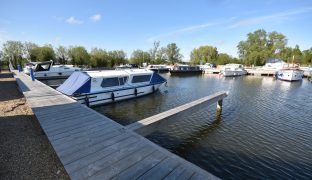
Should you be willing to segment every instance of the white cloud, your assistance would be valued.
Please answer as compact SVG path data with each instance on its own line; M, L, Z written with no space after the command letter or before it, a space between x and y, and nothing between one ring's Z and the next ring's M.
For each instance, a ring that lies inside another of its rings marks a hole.
M77 25L85 23L81 20L76 19L74 16L72 16L67 19L66 20L67 23L72 24L76 24Z
M158 39L162 38L178 35L180 34L192 32L205 29L212 26L217 25L214 23L205 23L207 24L203 24L191 26L184 28L176 30L171 32L159 34L155 36L153 36L147 39L147 41L152 42L156 40L160 40Z
M306 7L308 8L304 8L286 11L269 15L264 16L260 16L252 18L244 19L237 22L228 27L229 28L234 28L246 26L268 22L281 22L283 21L292 19L295 15L311 12L312 8L312 7Z
M100 21L102 17L101 14L96 14L92 16L91 15L90 19L92 22L96 22Z

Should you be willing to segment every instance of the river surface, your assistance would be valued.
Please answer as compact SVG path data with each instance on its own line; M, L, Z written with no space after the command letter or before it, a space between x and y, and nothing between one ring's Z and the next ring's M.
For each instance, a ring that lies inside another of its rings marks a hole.
M167 124L156 129L146 137L157 144L180 156L223 179L312 179L312 84L305 79L301 82L287 82L276 80L272 77L260 77L250 76L225 78L218 75L205 75L180 77L167 74L161 74L168 80L167 87L163 87L156 93L139 98L93 108L97 111L113 119L122 125L126 125L145 118L219 91L229 91L229 96L223 100L223 109L221 115L216 114L216 105L212 105L205 108L199 108L194 111L181 114L167 119Z

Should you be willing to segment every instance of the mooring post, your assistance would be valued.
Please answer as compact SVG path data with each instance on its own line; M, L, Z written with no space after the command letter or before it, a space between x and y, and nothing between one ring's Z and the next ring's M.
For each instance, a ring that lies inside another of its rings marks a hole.
M18 64L17 67L19 72L22 72L22 69L20 64Z
M222 100L217 101L217 111L222 111L222 101L224 100L220 99Z
M32 68L30 68L30 74L32 81L35 81L34 73Z

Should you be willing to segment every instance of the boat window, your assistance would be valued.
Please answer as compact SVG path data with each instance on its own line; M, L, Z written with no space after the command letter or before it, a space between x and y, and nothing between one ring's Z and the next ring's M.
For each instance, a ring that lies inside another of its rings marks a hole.
M129 77L120 77L119 80L120 85L124 85L126 82L128 78Z
M113 77L115 78L104 78L101 84L101 85L103 88L115 86L119 86L119 82L118 77Z
M151 75L141 75L139 76L133 76L132 83L135 83L146 82L150 81Z

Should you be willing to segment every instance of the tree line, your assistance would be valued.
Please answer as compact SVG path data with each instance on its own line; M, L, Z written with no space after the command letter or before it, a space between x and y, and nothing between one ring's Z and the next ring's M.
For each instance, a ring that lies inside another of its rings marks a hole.
M2 50L0 50L0 59L3 61L11 61L16 68L16 64L23 64L29 61L47 61L52 60L57 63L64 64L71 64L79 66L98 67L113 67L122 64L137 64L142 66L144 63L149 64L168 64L183 63L182 60L183 56L180 52L180 49L176 43L169 43L167 46L161 47L159 41L155 41L152 48L147 51L139 50L134 50L129 59L123 50L111 50L111 51L100 48L92 48L89 53L84 46L71 46L67 47L63 46L53 47L52 45L48 44L41 46L31 42L11 41L6 41L2 46ZM312 64L312 47L309 49L301 51L298 45L293 48L287 46L287 40L286 36L275 31L271 32L266 32L263 28L250 33L247 34L247 39L239 42L237 46L239 58L235 58L225 53L219 53L217 48L209 45L201 46L192 50L190 54L190 61L187 63L194 64L214 63L218 65L230 63L239 63L247 65L264 65L267 59L272 58L278 58L290 63L295 56L295 63L306 64Z
M6 41L2 46L2 50L0 50L0 59L4 61L11 61L15 67L19 64L23 64L30 61L35 62L42 62L52 60L56 63L65 64L72 64L77 66L100 67L113 67L117 66L121 64L127 64L131 63L134 64L143 65L143 63L150 64L167 64L182 63L182 55L180 52L180 50L175 43L171 43L164 47L160 47L160 42L158 41L153 44L154 46L148 51L138 50L134 50L130 58L128 60L126 53L122 50L114 50L110 51L100 48L92 48L89 53L84 46L71 46L67 47L63 46L59 46L55 48L52 45L48 44L41 46L31 42L11 41Z

